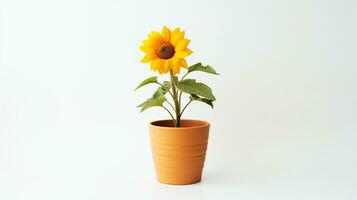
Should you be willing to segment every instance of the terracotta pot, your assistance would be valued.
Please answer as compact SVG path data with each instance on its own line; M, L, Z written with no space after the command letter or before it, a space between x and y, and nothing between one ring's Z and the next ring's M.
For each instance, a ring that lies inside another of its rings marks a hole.
M203 121L182 119L180 128L173 127L173 123L172 120L163 120L151 122L149 126L152 151L155 165L157 178L160 183L182 185L200 182L205 159L209 133L210 123Z

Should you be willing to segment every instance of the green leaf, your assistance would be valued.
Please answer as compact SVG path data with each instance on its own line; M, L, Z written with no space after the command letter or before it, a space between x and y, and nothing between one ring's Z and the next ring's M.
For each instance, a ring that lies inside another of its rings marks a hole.
M171 82L167 81L164 81L163 86L161 86L157 89L153 95L153 98L157 98L157 97L165 95L170 89L171 87Z
M211 106L212 110L214 108L213 104L213 100L205 99L207 98L202 98L196 95L192 94L191 93L190 99L193 101L199 101L207 104Z
M155 76L148 78L141 82L134 90L136 90L143 86L144 86L151 83L159 83L157 81L157 77Z
M149 108L158 106L162 106L162 104L166 101L166 97L164 96L160 96L156 98L150 98L148 99L143 103L137 106L137 107L141 107L141 111L139 112L142 112Z
M193 65L188 68L188 73L195 71L200 71L212 74L219 75L211 66L207 65L208 66L204 66L200 63L196 63L198 64Z
M177 84L177 85L175 84L179 90L186 93L193 94L206 98L210 100L215 100L215 98L210 87L202 83L195 82L197 81L193 79L186 79L181 81L180 80Z

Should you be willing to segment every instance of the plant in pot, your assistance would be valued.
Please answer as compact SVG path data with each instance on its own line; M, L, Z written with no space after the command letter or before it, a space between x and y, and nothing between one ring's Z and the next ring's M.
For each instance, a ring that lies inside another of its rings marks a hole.
M213 102L216 100L209 86L187 77L194 72L203 72L218 75L214 69L210 66L205 66L200 63L198 63L188 67L185 57L189 56L193 52L187 48L190 40L184 38L185 32L178 28L171 30L164 25L161 33L156 31L151 32L140 48L146 55L141 60L142 63L150 63L151 70L156 71L161 75L168 74L168 80L159 83L157 76L150 77L140 83L135 90L149 84L156 84L158 87L151 97L137 107L141 107L141 112L153 107L159 107L166 111L172 119L154 121L149 124L150 137L157 178L161 183L182 185L196 183L200 181L204 164L208 140L209 130L210 124L206 121L186 119L182 119L182 116L187 107L193 102L201 102L207 104L213 108ZM178 77L181 67L187 70L182 77ZM190 97L183 107L183 95Z

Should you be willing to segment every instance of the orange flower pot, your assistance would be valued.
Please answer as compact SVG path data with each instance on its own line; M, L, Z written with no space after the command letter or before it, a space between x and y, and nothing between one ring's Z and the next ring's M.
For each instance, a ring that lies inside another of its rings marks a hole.
M181 120L181 127L177 128L173 126L172 120L162 120L151 122L149 126L151 144L154 162L155 165L157 178L159 182L167 184L182 185L200 182L204 165L209 133L210 124L208 122L196 120L185 120Z

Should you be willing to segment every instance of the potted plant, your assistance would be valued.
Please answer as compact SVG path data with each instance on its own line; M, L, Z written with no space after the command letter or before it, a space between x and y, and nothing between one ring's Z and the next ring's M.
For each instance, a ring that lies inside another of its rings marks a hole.
M137 107L141 107L141 112L153 107L159 107L163 109L170 115L171 119L155 121L149 124L150 138L153 155L158 181L168 184L192 184L200 181L204 164L209 132L210 123L200 120L182 119L182 116L187 107L193 102L202 102L207 104L213 108L213 101L216 100L210 87L193 79L189 79L187 76L194 72L203 72L218 75L212 67L203 65L198 63L188 67L185 57L189 56L193 52L187 48L190 40L184 38L185 32L178 28L171 30L164 25L161 33L156 31L151 32L140 48L146 54L141 61L143 63L150 63L150 67L152 71L157 71L160 75L165 74L169 74L169 80L160 83L157 76L150 77L140 83L135 90L149 84L156 84L158 87L151 97ZM181 67L186 69L184 76L178 77ZM183 95L190 96L187 102L183 107Z

